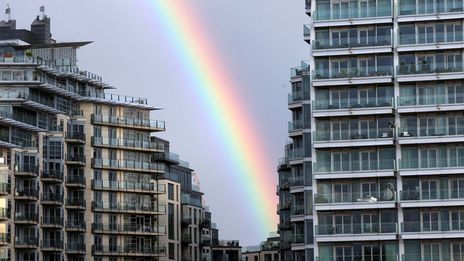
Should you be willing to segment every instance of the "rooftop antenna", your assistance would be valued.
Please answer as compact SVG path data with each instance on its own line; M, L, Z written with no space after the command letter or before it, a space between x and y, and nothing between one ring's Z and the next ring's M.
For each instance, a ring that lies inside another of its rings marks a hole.
M9 4L7 4L7 8L5 9L5 13L7 16L7 21L8 23L11 19L11 9Z
M40 8L40 12L42 16L42 20L45 16L45 6L41 6Z

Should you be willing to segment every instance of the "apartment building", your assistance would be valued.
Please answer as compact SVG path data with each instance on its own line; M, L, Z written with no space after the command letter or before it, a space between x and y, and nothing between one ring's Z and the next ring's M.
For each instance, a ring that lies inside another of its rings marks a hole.
M300 251L294 243L280 254L289 256L290 260L434 260L462 260L464 251L464 238L462 216L464 203L462 194L464 138L462 131L464 102L463 29L464 14L462 1L382 0L369 1L309 0L305 2L309 23L304 28L304 40L310 44L310 54L303 67L293 70L289 108L292 112L293 121L289 126L289 135L292 141L288 146L287 158L279 165L279 186L280 204L290 192L290 204L296 209L302 200L296 193L302 193L308 208L303 219L314 222L313 230L306 229L305 236L314 231L314 241L305 241L305 249L313 249L313 255L300 256L295 252ZM303 163L312 161L312 170L308 171L303 167L304 185L301 189L292 186L290 180L300 172L294 164L295 147ZM298 216L290 214L291 235L298 238ZM305 141L305 134L310 135L310 147ZM281 224L289 224L283 222L282 209L280 205ZM281 228L281 241L282 234L290 233Z
M278 234L273 231L268 238L259 245L255 246L250 246L242 248L242 261L280 261L280 254L279 252L280 248L279 246L280 242L280 238Z

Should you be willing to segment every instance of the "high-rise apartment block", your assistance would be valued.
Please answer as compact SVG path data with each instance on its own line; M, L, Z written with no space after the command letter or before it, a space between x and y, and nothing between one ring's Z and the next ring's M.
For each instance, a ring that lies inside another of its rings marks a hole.
M463 28L464 14L463 1L418 0L353 0L307 0L306 12L309 16L309 24L304 26L304 40L310 44L310 55L303 67L293 71L289 108L292 113L292 121L289 125L289 135L292 141L288 146L286 157L279 166L280 226L282 253L283 260L386 260L414 261L419 260L464 260L464 103Z
M33 261L91 260L100 261L187 260L213 260L214 247L219 246L218 231L211 222L211 214L202 202L203 194L192 180L193 170L169 150L169 143L153 135L166 129L164 122L151 119L150 112L160 109L149 105L146 99L111 94L106 91L114 88L95 74L79 69L77 65L77 49L91 42L57 42L51 38L50 18L43 14L33 21L30 30L17 29L15 20L0 21L0 260Z

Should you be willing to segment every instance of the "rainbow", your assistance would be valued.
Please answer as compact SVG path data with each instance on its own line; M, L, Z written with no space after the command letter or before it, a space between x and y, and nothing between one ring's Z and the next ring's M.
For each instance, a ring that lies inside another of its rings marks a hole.
M270 232L276 230L277 219L276 210L277 198L275 194L275 188L277 177L274 161L267 158L267 153L259 138L259 131L255 128L244 105L240 103L239 87L231 78L221 56L217 52L213 43L209 38L205 30L206 26L199 21L199 15L194 14L194 8L188 5L190 1L178 0L148 0L152 5L160 24L169 40L175 54L182 64L194 87L199 99L206 105L208 116L223 144L224 150L237 168L234 179L238 181L237 191L243 192L248 200L247 211L253 211L255 225L263 239Z

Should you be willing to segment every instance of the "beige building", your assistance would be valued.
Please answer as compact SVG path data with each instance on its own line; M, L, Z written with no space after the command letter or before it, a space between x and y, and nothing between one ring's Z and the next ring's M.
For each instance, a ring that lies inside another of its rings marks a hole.
M252 246L242 248L242 261L280 261L280 252L279 254L280 246L280 236L276 233L271 233L271 235L268 239L257 246Z

